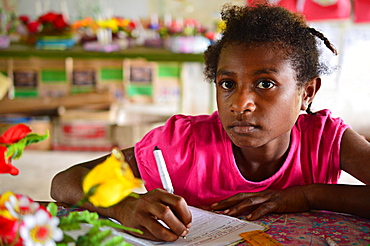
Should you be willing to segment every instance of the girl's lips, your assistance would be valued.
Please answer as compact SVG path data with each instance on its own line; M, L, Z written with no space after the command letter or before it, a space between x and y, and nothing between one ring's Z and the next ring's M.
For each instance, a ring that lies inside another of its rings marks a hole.
M255 130L256 128L255 126L251 125L238 125L234 126L231 126L230 129L234 132L240 134L247 134Z

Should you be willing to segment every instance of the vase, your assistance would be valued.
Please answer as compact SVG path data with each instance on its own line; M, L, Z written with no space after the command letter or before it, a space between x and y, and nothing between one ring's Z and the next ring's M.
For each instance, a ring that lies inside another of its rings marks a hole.
M106 45L112 43L112 30L107 28L101 28L97 30L97 39L99 44Z

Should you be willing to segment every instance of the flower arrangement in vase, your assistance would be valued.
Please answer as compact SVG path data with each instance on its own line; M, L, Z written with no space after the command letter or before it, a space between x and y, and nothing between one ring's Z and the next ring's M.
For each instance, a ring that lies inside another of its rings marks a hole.
M25 15L21 15L19 18L23 24L23 25L27 27L28 35L31 37L35 38L36 48L45 49L66 49L72 47L75 43L74 39L71 25L67 22L65 16L62 14L53 12L49 12L38 17L37 20L31 21L29 17Z
M82 19L75 21L72 25L74 31L79 34L81 42L86 50L99 51L109 52L125 48L129 46L129 40L134 38L135 34L136 24L130 19L125 18L121 17L115 17L107 18L95 19L91 17L86 17Z

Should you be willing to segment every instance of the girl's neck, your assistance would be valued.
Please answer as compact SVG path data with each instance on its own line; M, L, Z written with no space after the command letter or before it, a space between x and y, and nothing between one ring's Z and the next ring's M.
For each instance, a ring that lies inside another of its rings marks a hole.
M243 149L238 147L233 144L233 151L236 164L244 178L250 181L259 182L264 180L270 177L274 174L281 168L284 163L289 152L290 141L290 137L287 138L289 140L269 145L269 147L265 146L259 148L249 149Z

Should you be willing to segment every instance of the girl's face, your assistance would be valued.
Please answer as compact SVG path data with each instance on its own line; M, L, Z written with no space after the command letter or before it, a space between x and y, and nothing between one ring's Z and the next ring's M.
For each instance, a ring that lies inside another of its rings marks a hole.
M285 59L278 49L273 49L266 46L248 47L242 45L235 44L226 46L222 50L219 59L216 78L216 88L218 109L221 121L225 130L235 145L241 148L255 148L263 146L272 142L276 144L289 142L291 129L295 123L300 112L302 103L302 90L297 85L296 74L290 65L290 61Z

